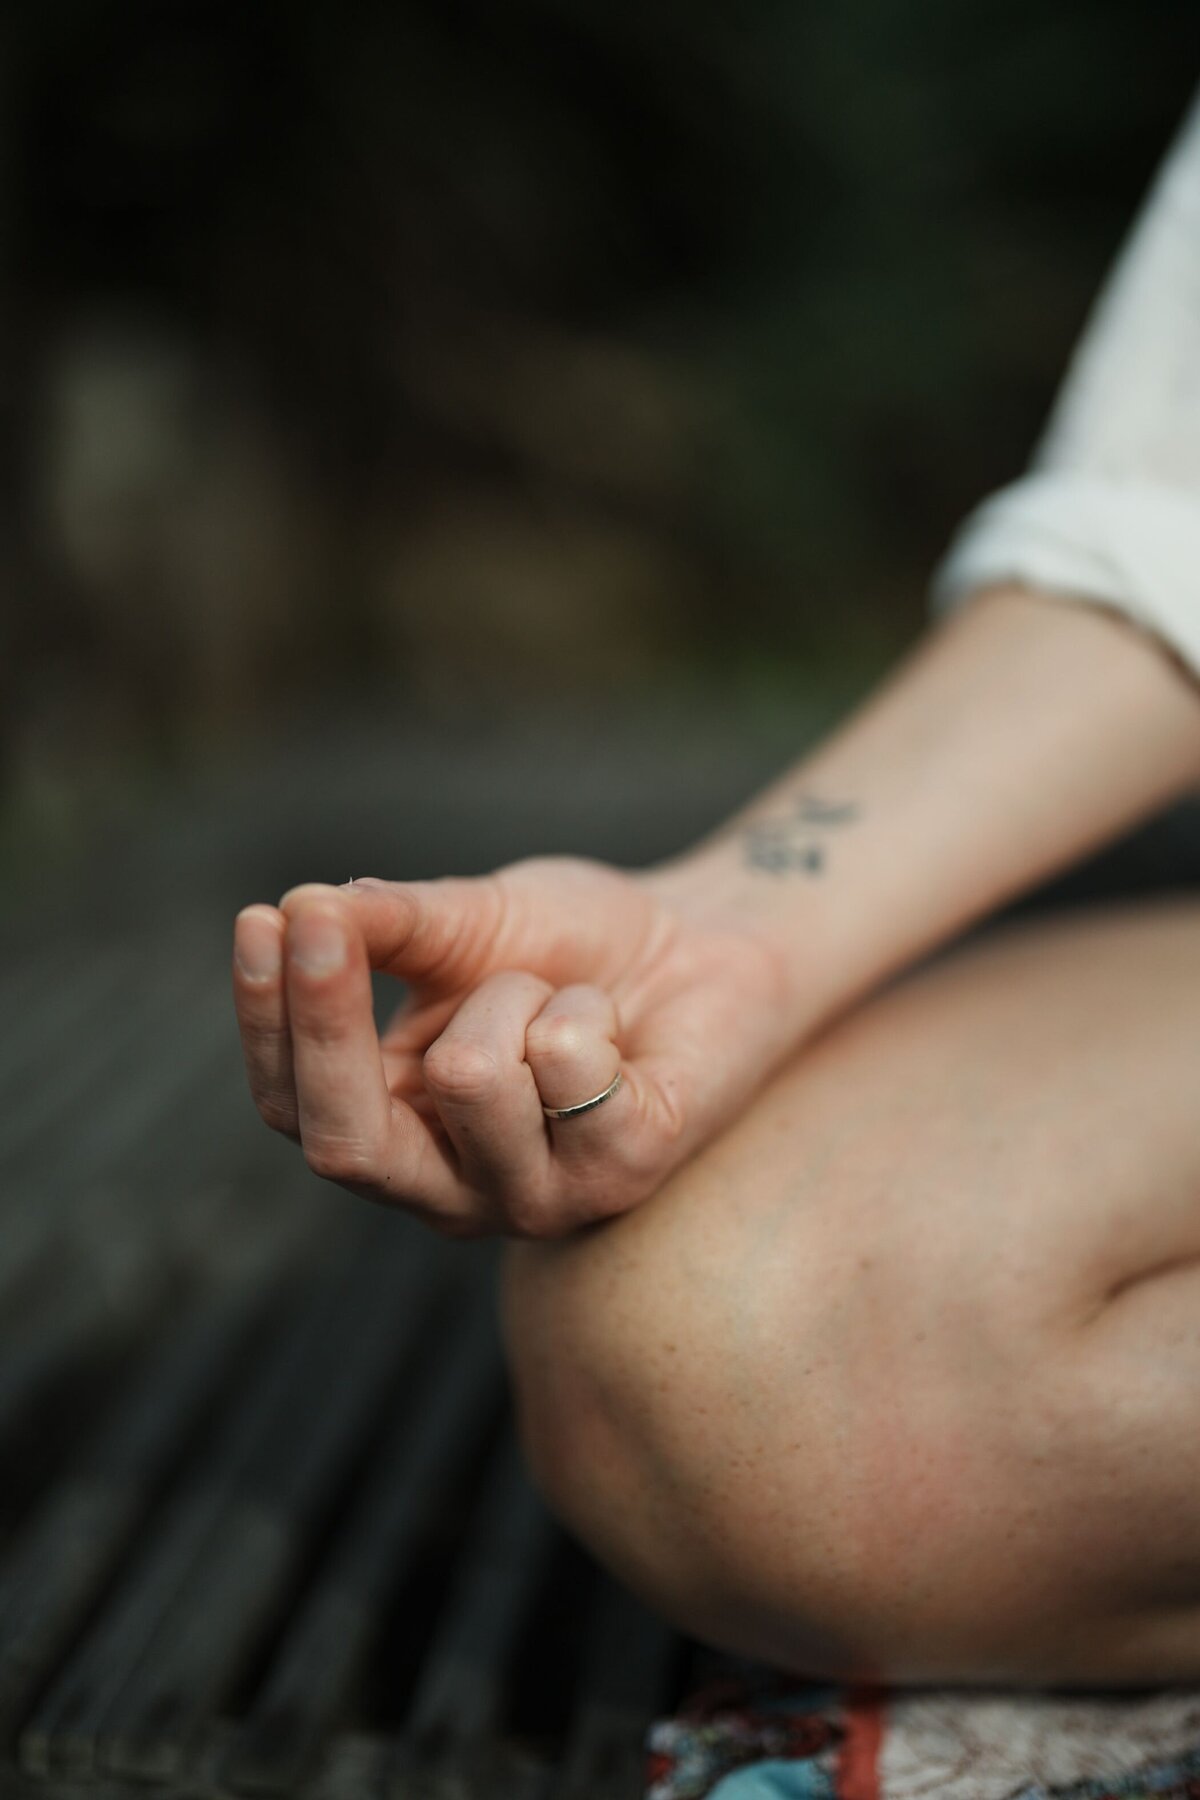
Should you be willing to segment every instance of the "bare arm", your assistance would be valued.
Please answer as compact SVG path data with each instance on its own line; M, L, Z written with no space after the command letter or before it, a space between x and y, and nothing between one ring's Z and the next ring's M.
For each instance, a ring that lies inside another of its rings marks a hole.
M832 1010L981 914L1071 862L1200 780L1200 349L1200 100L1187 115L1095 306L1027 475L981 506L959 533L933 584L939 605L965 609L929 638L865 707L716 841L682 863L667 879L715 885L768 918L791 963L825 988L820 1005ZM797 879L814 885L805 905L796 904Z
M557 1233L629 1208L732 1120L785 1056L834 1013L983 914L1200 782L1200 710L1193 676L1200 659L1200 111L1188 121L1097 310L1031 474L969 521L937 583L943 600L971 602L923 642L869 702L758 801L690 855L636 876L570 859L536 859L473 881L306 887L239 917L233 978L251 1088L266 1121L299 1140L311 1167L360 1193L408 1206L445 1230ZM370 969L401 976L410 998L380 1038L372 1021Z
M253 907L239 918L235 980L251 1085L267 1121L300 1139L311 1167L362 1194L408 1206L445 1230L556 1234L633 1206L732 1119L784 1059L820 1025L872 986L999 902L1200 779L1200 704L1191 683L1153 642L1099 612L1006 592L986 596L931 637L845 726L743 814L685 858L637 875L569 859L533 859L478 880L298 888L277 908ZM411 997L380 1040L371 1017L370 967L403 976ZM623 1085L584 1116L548 1121L542 1108L570 1107L608 1091L619 1071Z
M988 592L929 636L860 710L798 766L709 841L656 874L664 890L687 904L746 909L781 947L802 1033L882 979L1006 900L1063 867L1200 782L1200 694L1190 676L1156 643L1116 616L1009 588Z

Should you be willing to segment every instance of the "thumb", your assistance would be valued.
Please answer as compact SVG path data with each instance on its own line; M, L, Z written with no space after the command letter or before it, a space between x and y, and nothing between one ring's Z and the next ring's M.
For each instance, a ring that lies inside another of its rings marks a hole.
M451 878L394 883L371 877L356 879L337 891L351 902L352 915L362 930L371 966L407 980L452 987L474 982L502 963L501 934L507 912L501 891L493 877Z

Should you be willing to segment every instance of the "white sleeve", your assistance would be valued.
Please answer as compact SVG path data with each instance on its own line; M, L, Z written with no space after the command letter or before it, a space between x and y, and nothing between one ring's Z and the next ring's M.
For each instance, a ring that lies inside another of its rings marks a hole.
M960 528L933 579L934 607L951 608L981 587L1010 581L1118 609L1166 642L1195 672L1200 673L1200 97L1186 118L1097 303L1069 367L1046 430L1024 477L991 497Z

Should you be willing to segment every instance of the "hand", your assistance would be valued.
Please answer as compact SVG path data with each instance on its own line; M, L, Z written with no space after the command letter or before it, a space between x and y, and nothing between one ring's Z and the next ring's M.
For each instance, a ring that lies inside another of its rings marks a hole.
M340 888L309 885L292 890L276 908L256 904L238 915L233 982L250 1086L265 1122L301 1142L309 1167L360 1195L405 1206L448 1234L556 1235L632 1207L734 1115L799 1036L776 950L756 923L666 880L573 858L522 861L484 878L399 883L365 880ZM408 983L408 997L382 1035L374 1029L370 970L382 970ZM570 1119L548 1120L542 1108L574 1105L606 1090L620 1070L621 1086L601 1106Z

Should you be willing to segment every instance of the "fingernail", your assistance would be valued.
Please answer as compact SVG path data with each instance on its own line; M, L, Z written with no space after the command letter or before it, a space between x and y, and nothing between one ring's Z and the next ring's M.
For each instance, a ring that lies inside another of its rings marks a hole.
M262 915L251 912L238 917L234 951L236 964L244 976L253 981L264 982L278 977L282 964L281 934L278 926Z
M344 966L346 952L345 933L339 921L325 913L305 910L290 923L288 938L290 957L302 971L312 976L325 976Z

